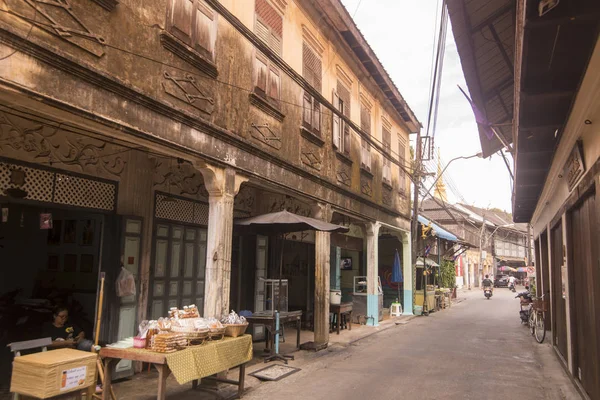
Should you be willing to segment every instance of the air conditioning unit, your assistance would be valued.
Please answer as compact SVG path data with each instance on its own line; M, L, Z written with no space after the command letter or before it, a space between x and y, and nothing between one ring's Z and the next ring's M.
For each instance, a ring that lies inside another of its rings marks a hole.
M539 15L541 17L553 9L557 6L558 6L560 0L540 0L538 7Z

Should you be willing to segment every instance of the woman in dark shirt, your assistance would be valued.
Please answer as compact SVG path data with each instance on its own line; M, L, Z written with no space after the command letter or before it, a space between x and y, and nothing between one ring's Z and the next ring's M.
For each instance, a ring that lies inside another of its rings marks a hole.
M73 324L67 322L68 320L68 309L64 307L55 307L53 314L53 322L46 325L43 330L44 334L44 337L51 337L53 342L51 347L76 347L83 350L89 350L91 343L89 340L85 340L85 334L80 328Z

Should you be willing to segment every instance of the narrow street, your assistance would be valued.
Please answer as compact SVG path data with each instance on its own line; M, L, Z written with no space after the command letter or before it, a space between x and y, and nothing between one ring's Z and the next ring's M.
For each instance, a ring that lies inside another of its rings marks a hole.
M417 318L404 326L398 326L358 342L333 357L331 361L313 368L309 365L301 371L278 382L263 384L246 395L244 399L272 399L276 398L299 399L494 399L520 398L551 399L580 399L556 360L548 343L540 345L530 336L527 328L519 324L518 313L519 303L508 289L496 289L494 297L487 302L479 290L461 294L467 299L448 310Z

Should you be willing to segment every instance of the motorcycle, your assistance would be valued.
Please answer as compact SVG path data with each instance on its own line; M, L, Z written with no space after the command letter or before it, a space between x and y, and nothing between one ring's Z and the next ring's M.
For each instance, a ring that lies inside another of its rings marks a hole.
M516 287L515 283L510 283L509 286L509 291L510 289L513 293L516 292L516 288L515 285Z
M532 301L531 293L529 292L529 288L530 287L526 286L526 291L518 293L515 297L520 299L520 309L519 313L520 315L521 323L527 324L529 319L530 305Z
M492 288L490 287L485 287L484 290L484 296L489 300L492 296L493 295Z

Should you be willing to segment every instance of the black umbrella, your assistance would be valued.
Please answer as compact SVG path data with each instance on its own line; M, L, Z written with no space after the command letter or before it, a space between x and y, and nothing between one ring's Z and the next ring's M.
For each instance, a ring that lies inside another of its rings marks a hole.
M275 346L275 354L271 355L267 360L279 359L287 362L286 357L293 359L293 356L282 356L278 354L279 336L279 311L281 304L282 282L283 246L283 236L287 233L305 231L310 230L314 231L337 232L348 232L349 228L316 219L295 214L284 210L279 212L271 213L235 221L235 224L241 228L242 232L264 235L278 235L281 239L279 267L279 291L276 318Z

